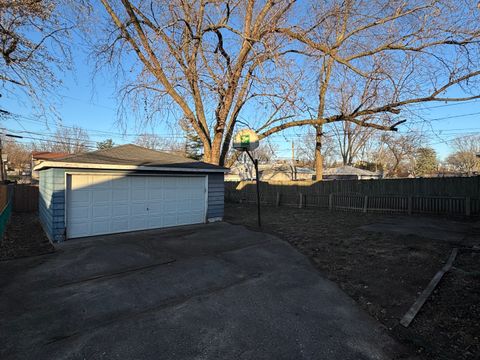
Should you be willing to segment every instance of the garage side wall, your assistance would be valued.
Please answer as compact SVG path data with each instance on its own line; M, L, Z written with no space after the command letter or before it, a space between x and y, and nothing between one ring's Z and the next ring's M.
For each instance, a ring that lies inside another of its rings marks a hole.
M65 240L65 169L52 169L42 170L39 175L40 179L39 194L40 198L39 205L39 215L40 221L50 241L57 242Z
M208 203L207 220L210 222L216 221L220 221L223 219L224 211L224 173L217 173L213 174L208 174Z

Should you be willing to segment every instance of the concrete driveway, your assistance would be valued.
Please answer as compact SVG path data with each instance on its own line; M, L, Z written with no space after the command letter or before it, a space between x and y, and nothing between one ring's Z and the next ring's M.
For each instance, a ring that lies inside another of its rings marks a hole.
M269 235L226 223L212 224L73 240L58 246L58 251L52 254L0 263L0 359L301 359L395 359L401 356L401 348L342 291L319 274L304 257L283 241Z

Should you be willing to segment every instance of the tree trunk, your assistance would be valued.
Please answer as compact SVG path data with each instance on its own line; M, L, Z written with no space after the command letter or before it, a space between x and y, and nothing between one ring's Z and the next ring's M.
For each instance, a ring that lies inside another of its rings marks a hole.
M316 180L319 181L323 179L323 166L322 145L323 127L324 126L320 125L319 126L315 126L316 132L315 158L315 164Z
M215 135L211 145L210 154L210 159L205 161L207 162L215 165L219 165L221 166L225 165L221 162L221 152L223 133L219 132L218 131Z

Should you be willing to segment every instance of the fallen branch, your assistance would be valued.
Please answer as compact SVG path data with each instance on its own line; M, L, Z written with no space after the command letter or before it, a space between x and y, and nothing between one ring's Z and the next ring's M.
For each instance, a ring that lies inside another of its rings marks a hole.
M453 262L457 256L458 250L457 248L454 248L446 264L437 272L428 285L419 297L403 317L399 323L405 327L408 327L422 307L426 301L438 284L446 272L448 272L452 266Z

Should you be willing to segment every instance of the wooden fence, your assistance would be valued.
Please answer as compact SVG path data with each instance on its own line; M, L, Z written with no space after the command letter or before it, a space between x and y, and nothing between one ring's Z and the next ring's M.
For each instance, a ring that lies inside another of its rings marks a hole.
M287 206L319 208L334 210L389 213L453 215L480 215L480 177L462 178L403 179L371 180L344 180L312 182L260 183L261 203L279 206ZM225 201L256 203L255 186L253 182L225 182Z
M33 185L21 184L17 184L14 186L13 199L13 211L18 212L34 212L38 211L39 193L38 186Z

